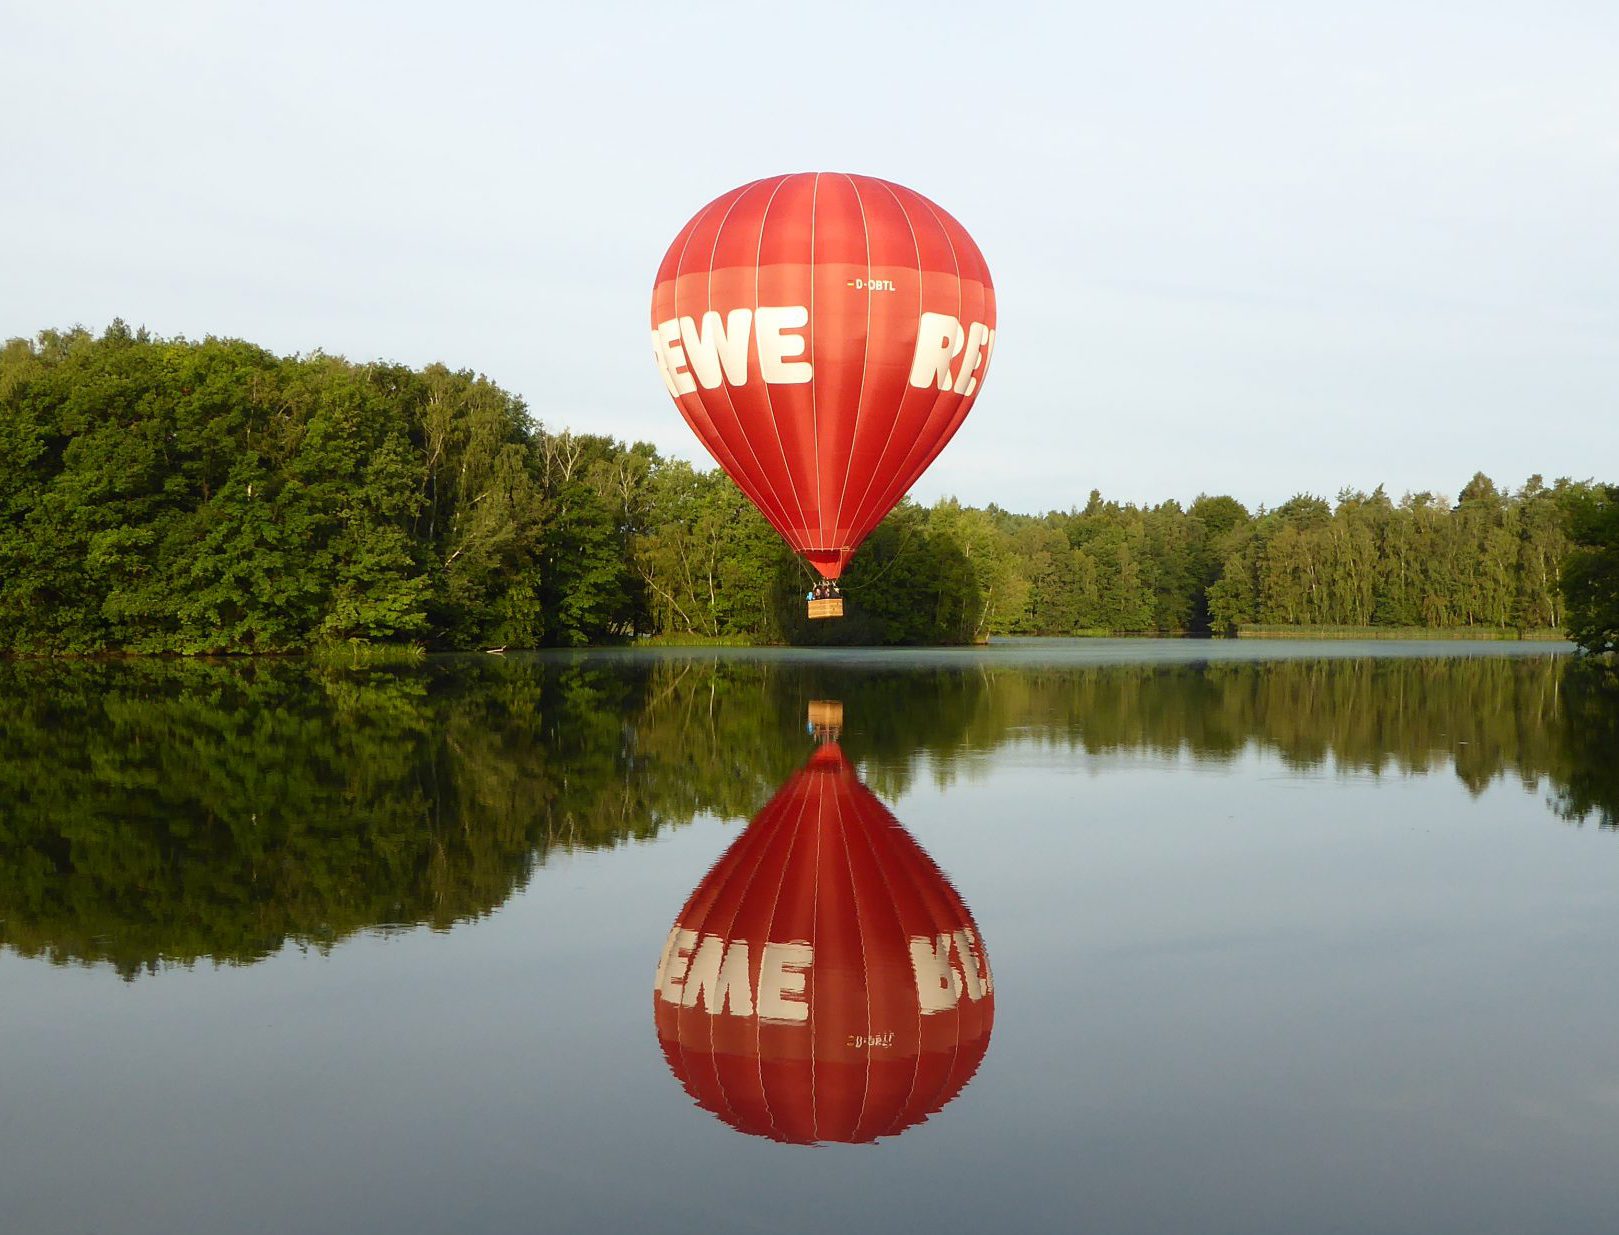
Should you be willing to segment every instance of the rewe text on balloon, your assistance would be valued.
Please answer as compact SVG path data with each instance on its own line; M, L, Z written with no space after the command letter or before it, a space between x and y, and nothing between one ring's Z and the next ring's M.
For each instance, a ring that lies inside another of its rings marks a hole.
M813 363L806 359L806 337L801 333L811 322L807 305L761 306L756 310L736 307L723 316L716 310L705 311L700 323L692 316L664 319L652 332L653 353L668 391L675 398L702 389L746 385L755 372L765 384L794 385L813 381ZM965 326L953 314L921 312L908 376L910 386L971 395L977 387L979 371L987 364L994 347L995 329L977 320Z

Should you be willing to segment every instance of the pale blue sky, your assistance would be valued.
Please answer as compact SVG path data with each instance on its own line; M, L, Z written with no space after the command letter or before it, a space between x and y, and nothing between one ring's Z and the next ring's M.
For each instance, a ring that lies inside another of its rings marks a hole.
M1026 510L1082 504L1089 489L1136 502L1225 491L1252 505L1345 486L1456 491L1477 467L1514 486L1531 472L1619 480L1619 12L1612 4L612 4L88 4L0 0L0 231L0 336L120 316L161 333L238 335L274 348L476 368L523 396L546 424L650 440L669 453L704 458L663 390L646 343L650 282L664 248L695 209L734 184L779 171L834 169L884 175L934 198L964 222L988 258L1001 304L995 367L969 422L915 491Z

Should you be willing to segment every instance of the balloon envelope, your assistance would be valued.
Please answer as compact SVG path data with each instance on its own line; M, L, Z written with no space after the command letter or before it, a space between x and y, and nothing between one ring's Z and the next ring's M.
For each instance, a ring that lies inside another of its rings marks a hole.
M837 577L862 540L907 491L959 427L981 388L995 338L995 301L990 275L976 244L956 220L922 195L888 181L841 173L804 173L767 178L732 190L704 207L677 235L658 272L652 300L652 344L666 386L698 438L789 544L828 578Z
M966 905L934 863L857 777L838 746L828 743L785 784L694 890L670 931L657 973L653 1005L657 1033L670 1067L696 1102L738 1130L790 1143L863 1142L899 1133L945 1106L973 1076L987 1049L994 1011L993 982L986 953Z

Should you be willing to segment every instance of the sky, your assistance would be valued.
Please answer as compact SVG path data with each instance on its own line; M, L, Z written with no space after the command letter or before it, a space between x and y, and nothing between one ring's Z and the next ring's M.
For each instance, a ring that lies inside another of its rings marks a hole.
M1029 512L1083 506L1090 491L1138 504L1227 492L1250 506L1349 488L1456 493L1476 469L1515 489L1532 473L1619 481L1619 7L1608 3L1106 3L525 4L81 3L0 0L0 338L120 318L163 335L242 337L282 353L315 351L476 370L521 396L545 425L652 442L667 454L708 462L663 389L647 343L651 281L664 251L689 216L730 187L776 172L841 169L896 180L938 201L974 234L995 278L999 316L994 368L965 426L912 492Z

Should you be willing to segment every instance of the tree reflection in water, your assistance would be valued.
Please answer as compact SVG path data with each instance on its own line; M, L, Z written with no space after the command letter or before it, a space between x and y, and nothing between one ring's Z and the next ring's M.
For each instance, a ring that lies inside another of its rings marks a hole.
M924 769L944 785L1009 742L1035 742L1059 752L1148 751L1222 762L1259 748L1300 769L1327 766L1373 774L1454 771L1473 793L1506 776L1545 790L1561 818L1613 828L1619 817L1619 689L1566 657L1278 660L1177 665L1006 667L965 653L941 667L876 667L795 657L602 655L443 659L414 672L340 672L289 662L0 663L0 944L59 962L107 963L127 977L166 963L255 961L288 943L323 948L360 929L400 924L443 928L497 908L554 849L608 847L685 823L701 812L742 820L754 816L806 757L805 704L814 697L840 697L858 721L842 744L876 794L895 800Z

